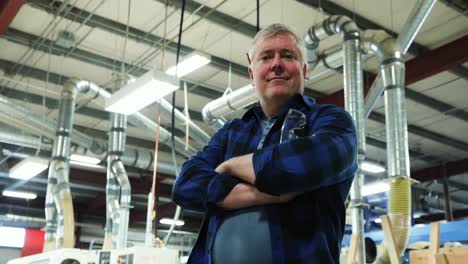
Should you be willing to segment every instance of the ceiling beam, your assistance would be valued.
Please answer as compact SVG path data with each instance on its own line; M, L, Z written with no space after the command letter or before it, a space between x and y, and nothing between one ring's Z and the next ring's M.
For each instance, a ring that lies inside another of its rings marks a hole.
M410 158L412 158L422 160L429 163L440 162L440 158L435 156L426 154L410 148L409 150ZM368 136L366 138L366 144L384 150L386 149L386 142L379 139Z
M458 190L463 191L467 191L468 193L468 184L461 183L457 181L453 180L449 180L448 183L449 187L453 187L458 189L457 192Z
M374 22L360 15L353 11L347 9L343 7L328 0L297 0L297 1L314 8L322 10L326 13L333 15L344 15L352 18L359 27L364 30L369 29L378 29L383 30L395 38L399 35L397 33ZM414 41L410 45L408 52L411 54L416 55L429 50L428 48ZM461 78L468 79L468 69L461 65L459 65L451 69L451 73L455 74Z
M456 118L468 123L468 112L462 109L458 109L457 107L423 94L415 91L412 89L406 89L405 92L406 98L425 106L427 106L434 110L439 112L442 114Z
M405 84L409 85L437 74L454 68L468 61L468 38L468 34L460 38L435 49L419 54L418 56L410 60L405 63L406 68L405 71Z
M420 216L420 217L414 219L415 223L415 224L422 223L434 222L444 220L446 219L445 212L443 213L438 213ZM467 217L468 215L468 208L464 208L466 209L454 210L453 213L454 219L462 219Z
M445 167L447 177L458 175L465 173L468 173L468 159L462 159L462 160L447 162L444 166L444 164L431 167L411 172L411 178L415 179L422 182L427 181L434 180L439 178L443 175L442 171Z
M0 35L3 34L15 17L24 3L24 0L2 0L4 1L0 1Z
M413 83L432 76L436 74L447 70L467 61L468 61L468 51L466 51L466 47L468 44L468 35L444 45L436 49L428 51L410 60L405 63L405 84L407 88ZM343 107L344 105L344 92L342 88L341 90L326 96L317 99L317 102L322 103L334 104ZM369 87L377 75L367 72L365 73L366 81L365 93L367 94ZM411 99L415 98L420 94L413 90L411 93L413 95ZM420 103L427 103L427 106L433 108L430 101L420 101ZM450 57L451 61L444 59L439 60L436 58L442 58L445 56ZM434 68L430 69L425 68L425 62ZM455 53L452 49L458 49L459 53ZM425 70L426 70L432 74L428 74ZM452 63L454 61L459 64Z
M434 193L440 196L440 197L444 197L444 191L439 191L434 189L430 189L426 187L422 186L415 184L417 185L412 185L412 188L418 189L424 192L425 193ZM452 195L450 195L450 200L457 203L464 204L468 204L468 200L466 199L455 197ZM440 199L444 199L446 198L442 198Z
M119 68L124 64L126 69L133 68L132 74L140 76L147 72L147 69L123 62L84 50L76 48L68 54L69 57L92 65L96 65L112 71ZM3 36L7 39L17 44L32 48L32 44L36 42L44 43L40 46L34 46L34 49L47 53L59 56L66 54L69 50L59 46L47 39L41 38L36 36L10 27ZM199 94L212 99L220 97L222 93L206 87L186 81L188 85L195 86L197 87L192 91L195 91ZM32 68L21 68L21 72L16 72L19 65L13 64L7 72L7 74L25 74ZM44 73L42 70L44 78L46 76ZM50 76L49 77L49 81L51 81Z
M224 27L242 34L248 37L252 38L256 35L257 31L256 26L250 24L236 18L223 13L213 9L206 6L203 6L195 1L189 0L185 0L185 10L191 13L197 12L196 14L201 17L204 17L204 19ZM167 3L174 8L181 9L182 2L178 0L171 0ZM161 4L165 4L166 0L155 0Z
M408 124L407 128L410 133L417 135L423 138L427 139L444 144L457 149L468 152L468 143L454 138L449 137L445 135L435 132L429 130L412 124ZM374 111L369 115L369 119L374 121L385 125L385 115L379 113Z
M95 14L92 15L85 10L69 5L67 12L60 12L58 15L81 24L83 23L88 26L94 28L98 28L108 32L122 37L126 37L127 26L126 25ZM164 41L167 41L167 49L175 54L177 50L177 42L170 42L156 35L130 26L128 29L128 38L137 42L145 44L156 49L162 48ZM232 68L232 72L242 75L247 75L247 67L236 63L230 62L220 57L215 56L211 56L211 61L210 65L215 67L221 70L228 71L230 63ZM52 15L56 15L61 5L61 2L50 0L28 0L27 4L45 11ZM180 50L182 57L196 50L182 44Z
M58 15L76 22L81 23L94 28L97 28L122 37L127 37L126 33L127 25L94 14L92 15L85 10L70 6L66 13L58 13ZM257 29L249 24L235 18L214 10L205 6L198 10L199 14L208 15L203 19L207 19L224 26L228 26L234 31L240 30L240 33L247 34L253 38ZM177 50L177 43L168 40L158 36L133 27L128 27L128 38L147 45L156 49L163 48L162 43L167 42L167 49L175 54ZM211 60L210 65L227 72L231 69L232 72L241 76L248 77L248 67L211 54ZM57 14L61 4L53 0L30 0L26 3L43 10L53 15ZM319 97L324 95L306 86L304 93L311 97ZM188 1L186 8L193 11L202 6L194 1ZM185 45L181 45L181 55L188 54L196 50ZM133 69L129 73L140 75L138 68L134 66L129 68L127 66L126 69ZM174 6L179 7L178 0L177 3L173 3ZM216 98L221 97L222 93L214 97Z
M443 4L457 12L462 15L467 16L468 16L468 2L464 0L439 0L439 2L443 3Z

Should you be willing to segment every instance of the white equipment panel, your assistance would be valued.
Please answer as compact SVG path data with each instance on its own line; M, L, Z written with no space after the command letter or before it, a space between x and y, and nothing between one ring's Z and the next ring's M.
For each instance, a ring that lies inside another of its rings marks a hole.
M166 248L151 248L140 246L128 248L121 249L93 251L76 249L60 249L49 252L34 255L11 260L6 264L180 264L178 250Z
M33 255L12 260L6 263L9 264L79 264L93 264L97 263L98 257L95 251L84 250L76 249L60 249L52 251Z

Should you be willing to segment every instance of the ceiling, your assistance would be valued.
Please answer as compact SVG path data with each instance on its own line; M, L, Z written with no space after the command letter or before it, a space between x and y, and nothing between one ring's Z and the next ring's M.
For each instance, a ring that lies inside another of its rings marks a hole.
M114 82L123 72L136 78L151 69L165 70L175 64L179 26L181 15L181 1L154 0L124 1L100 0L65 1L43 0L10 1L9 5L17 2L18 12L0 35L0 96L5 99L43 118L53 120L57 118L57 108L63 83L72 76L93 82L114 92L119 88ZM442 174L447 174L453 210L463 210L468 203L468 92L468 7L464 2L444 0L436 3L406 56L407 80L406 98L412 177L423 182L414 186L415 194L433 199L430 213L443 211L443 187ZM191 119L211 136L214 129L202 121L200 112L207 103L221 96L227 88L236 89L249 84L246 55L256 31L257 7L255 1L186 0L180 51L181 58L195 50L211 55L212 63L182 78L188 87L188 107ZM292 26L301 35L310 27L332 14L349 15L361 29L383 29L397 37L417 0L362 1L264 0L260 2L260 28L271 23L280 22ZM28 146L0 137L2 153L1 162L0 189L14 188L35 191L40 196L35 200L27 202L0 196L0 214L11 213L33 217L43 217L46 172L27 182L19 182L8 177L8 169L27 155L51 156L47 149ZM86 168L74 166L69 174L78 222L103 225L105 213L105 168ZM74 117L74 128L98 139L106 141L109 128L109 114L98 104L78 100L79 107ZM131 228L143 228L146 217L146 202L152 179L152 171L129 167L133 193L131 219ZM366 125L368 158L385 165L385 117L383 100L379 100ZM343 76L339 71L306 82L306 94L313 96L320 102L342 103ZM174 177L170 172L158 174L159 216L172 216L176 207L170 200L171 187ZM129 123L126 145L150 150L154 149L155 134L151 131ZM202 214L183 211L183 218L187 224L178 231L196 232L202 220ZM366 56L364 78L371 81L378 71L377 59ZM23 135L40 136L12 123L1 123L2 130ZM340 44L340 39L333 37L322 42L318 50L323 51ZM140 111L154 122L157 117L157 107L153 105ZM185 105L182 89L176 92L175 106L182 111ZM62 30L72 33L75 40L65 44L58 35ZM161 160L170 163L170 147L161 146ZM161 121L163 127L170 131L171 120L163 117ZM183 140L186 130L178 128L175 134ZM372 181L384 175L368 175L367 180ZM198 149L201 145L192 139L190 143ZM228 119L241 114L238 112L228 115ZM186 158L180 155L179 164ZM190 236L186 243L193 242ZM168 228L160 225L161 230Z

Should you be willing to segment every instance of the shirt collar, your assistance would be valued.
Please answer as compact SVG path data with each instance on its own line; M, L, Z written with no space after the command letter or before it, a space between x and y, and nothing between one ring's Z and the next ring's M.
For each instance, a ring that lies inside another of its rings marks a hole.
M290 110L289 109L295 108L293 109L299 109L303 107L308 107L306 108L311 109L315 104L315 100L309 97L299 94L295 94L290 100L287 105L282 108L279 115L276 117L280 117L287 114L286 113ZM257 101L242 117L243 120L247 120L253 116L257 117L258 121L263 119L261 118L265 116L262 110L259 102Z

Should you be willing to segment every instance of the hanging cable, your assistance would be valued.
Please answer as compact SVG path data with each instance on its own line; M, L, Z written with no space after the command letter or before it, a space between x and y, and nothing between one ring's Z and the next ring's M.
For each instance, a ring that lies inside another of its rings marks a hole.
M156 212L155 207L156 201L155 197L156 197L155 191L156 187L157 167L158 159L159 142L160 132L160 110L158 106L157 122L156 139L154 151L153 171L153 175L151 192L153 201L151 211L153 213L152 220L156 219ZM155 224L154 227L154 234L157 234L157 224Z
M175 108L176 92L173 92L172 97L172 103L171 124L171 136L172 152L173 160L175 167L176 175L178 175L178 170L176 162L175 149L175 135L174 137L175 131ZM176 60L176 77L178 74L178 66L180 57L181 43L183 28L183 24L185 9L185 0L182 0L181 14L180 21L178 39L177 45Z
M257 32L260 31L260 1L258 0L256 1L257 7L257 21L256 30Z
M176 92L173 92L172 99L172 105L171 128L171 134L172 156L176 177L179 173L177 163L175 149L175 106ZM181 41L183 30L183 22L185 10L185 0L182 0L181 15L178 38L176 58L176 77L178 73L177 70L177 66L179 63L180 54L181 46ZM167 243L170 237L175 226L175 221L179 219L180 209L178 205L176 211L173 221L169 230L164 240L164 244L168 244Z

